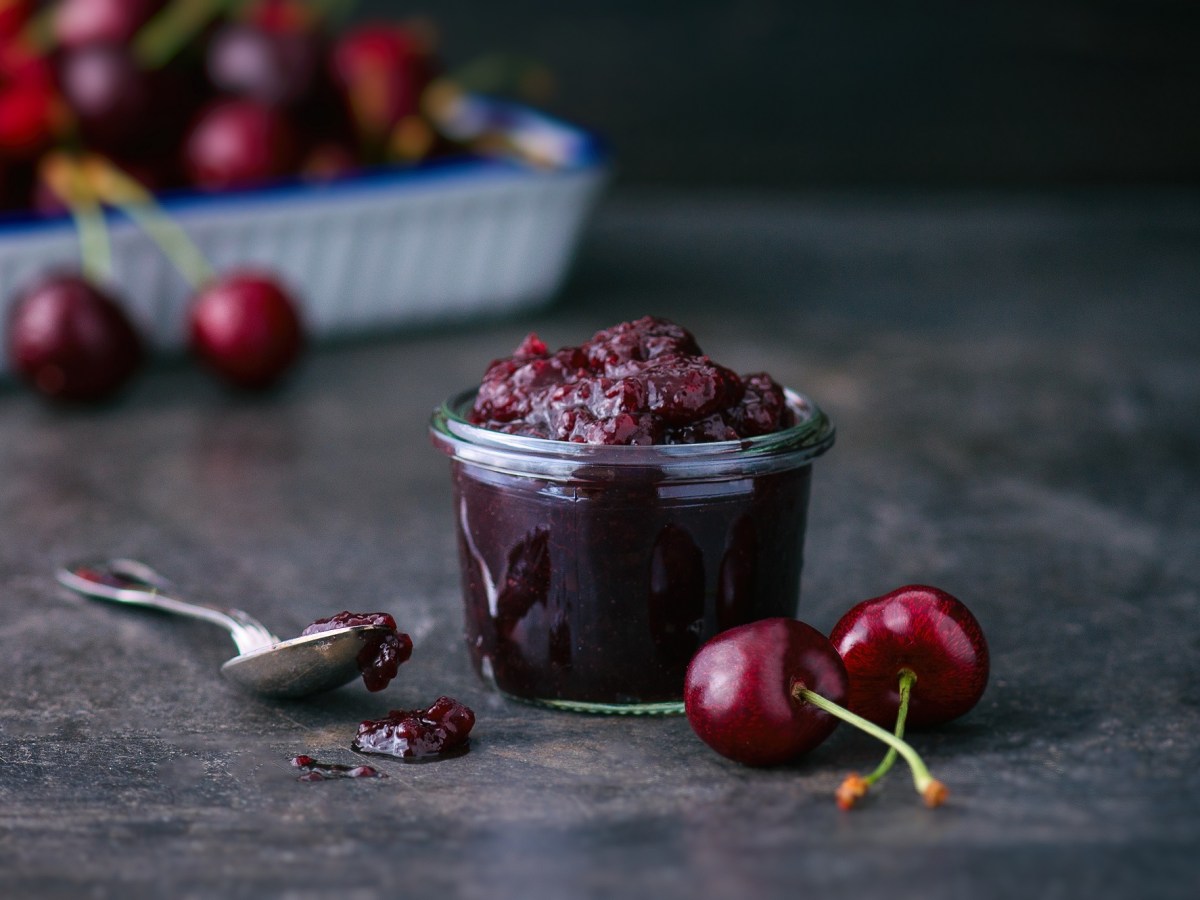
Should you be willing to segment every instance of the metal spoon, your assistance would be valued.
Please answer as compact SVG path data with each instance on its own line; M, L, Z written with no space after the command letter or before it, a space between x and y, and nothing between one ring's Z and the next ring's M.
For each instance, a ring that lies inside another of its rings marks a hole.
M93 562L82 562L60 568L55 575L62 585L88 598L152 608L217 624L229 631L238 649L238 655L223 663L220 673L243 688L273 697L296 698L336 688L359 677L358 655L370 638L386 633L390 629L377 625L357 625L281 641L257 620L241 610L183 600L172 594L173 587L164 577L145 564L127 558Z

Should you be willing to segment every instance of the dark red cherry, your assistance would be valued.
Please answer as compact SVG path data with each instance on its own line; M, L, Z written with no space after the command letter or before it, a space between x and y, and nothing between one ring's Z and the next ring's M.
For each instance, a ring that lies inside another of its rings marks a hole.
M884 727L893 727L900 706L900 675L907 670L914 674L906 721L913 727L932 726L953 720L970 710L984 693L989 673L989 651L980 625L968 608L956 598L938 588L911 584L856 605L834 625L830 639L842 658L850 677L849 709Z
M271 105L290 106L312 94L322 73L323 46L320 34L313 30L297 28L271 29L248 22L226 24L212 39L207 50L206 63L209 79L217 89L232 95L248 97Z
M142 136L155 108L156 92L155 75L143 69L127 46L116 44L90 44L64 52L58 64L58 80L64 99L78 122L81 133L90 146L106 150L127 147Z
M193 351L214 371L232 385L253 389L265 388L274 384L291 368L303 348L304 332L296 302L272 276L253 272L237 272L220 278L201 289L192 302L189 312L190 340Z
M218 190L250 186L278 178L290 173L295 165L296 141L292 128L280 112L263 103L248 99L218 101L203 111L187 135L184 150L184 166L192 182L199 187Z
M422 94L433 78L436 68L428 37L416 29L390 23L365 23L346 31L337 39L332 52L333 79L343 93L360 133L369 139L376 140L388 134L401 119L419 114Z
M693 657L685 677L684 703L689 724L702 740L721 755L749 765L762 766L787 762L816 747L832 733L839 720L796 695L800 685L840 705L846 694L849 681L842 661L825 635L803 622L785 618L770 618L735 627L712 637Z
M21 294L14 303L10 315L8 334L8 353L12 367L43 396L57 401L96 401L109 397L121 388L141 366L145 355L142 341L115 300L80 276L59 274L46 278Z
M24 28L31 17L35 7L35 0L0 0L0 42L6 42L17 36Z
M56 88L50 81L38 78L24 78L0 84L0 157L22 160L32 160L52 142L63 118L61 100Z
M243 18L252 24L271 31L294 31L312 28L321 19L319 4L314 4L309 0L257 0L248 7L240 11Z
M888 744L910 766L916 790L930 808L940 805L948 795L944 784L931 776L922 758L902 739L847 709L841 704L849 689L849 678L841 659L831 642L813 627L792 619L772 617L723 631L702 646L690 664L685 677L684 702L688 721L699 737L720 754L749 765L770 765L786 762L818 746L842 720Z
M55 38L60 46L70 48L96 43L124 44L129 42L137 32L164 4L164 0L59 0L53 14L53 29Z

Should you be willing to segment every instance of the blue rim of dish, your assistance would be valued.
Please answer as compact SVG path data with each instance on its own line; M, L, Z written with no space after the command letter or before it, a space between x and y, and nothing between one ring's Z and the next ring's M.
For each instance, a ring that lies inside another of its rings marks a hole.
M575 443L505 433L469 424L466 416L477 390L463 391L435 409L428 424L434 446L457 460L506 474L558 481L610 482L620 477L618 472L652 471L658 481L689 481L720 480L764 474L802 467L827 451L835 443L835 427L827 415L808 397L785 387L788 403L797 416L796 424L781 431L738 440L690 444L638 446L610 446Z
M477 96L471 99L487 110L493 122L515 132L539 131L557 136L569 146L563 161L551 167L540 167L512 158L483 156L465 152L406 166L379 166L327 181L294 177L251 188L219 192L179 189L161 192L155 197L169 214L248 208L290 202L307 202L321 198L337 199L357 194L369 194L381 188L428 186L432 184L555 178L606 169L612 163L608 143L596 133L518 103ZM70 215L46 216L25 210L0 213L0 238L11 235L75 230ZM125 217L117 210L104 211L108 220L119 220Z

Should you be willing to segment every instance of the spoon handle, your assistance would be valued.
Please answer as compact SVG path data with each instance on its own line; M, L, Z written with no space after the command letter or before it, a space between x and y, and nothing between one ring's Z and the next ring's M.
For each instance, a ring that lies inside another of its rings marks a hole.
M86 597L125 604L141 606L217 624L229 632L241 654L277 643L279 639L253 617L241 610L185 600L173 595L171 583L149 566L128 558L76 563L60 568L55 575L59 583Z

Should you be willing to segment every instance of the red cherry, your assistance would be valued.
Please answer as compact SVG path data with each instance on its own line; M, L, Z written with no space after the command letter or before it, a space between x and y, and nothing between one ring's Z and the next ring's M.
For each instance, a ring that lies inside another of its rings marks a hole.
M187 136L184 151L184 165L193 183L200 187L219 190L248 186L281 177L291 172L295 162L295 139L291 128L281 113L252 99L218 101L202 112Z
M770 618L731 628L711 638L693 657L685 677L684 703L688 721L701 739L720 754L744 764L760 766L784 763L816 747L832 733L838 721L834 716L797 697L794 691L798 684L840 704L848 689L848 679L841 659L825 636L806 623L784 618Z
M107 150L127 147L146 138L146 123L157 111L160 85L155 73L144 70L136 60L128 47L115 44L92 44L66 51L61 57L58 68L59 85L65 100L78 121L80 129L90 147Z
M699 737L720 754L749 765L770 765L786 762L816 747L833 731L839 719L885 742L909 763L916 788L928 806L939 806L948 795L945 786L929 774L928 768L909 744L840 705L848 691L849 677L836 650L827 638L810 625L787 618L770 618L731 628L710 639L694 656L685 676L684 705L689 722Z
M300 29L271 29L250 23L232 23L222 28L213 38L208 47L206 62L209 79L215 87L228 94L252 98L270 105L290 106L309 97L317 87L323 52L321 36L315 31Z
M142 26L164 5L164 0L60 0L53 14L53 31L60 46L72 48L95 43L128 43Z
M26 160L34 158L52 142L61 120L61 102L53 83L39 78L22 78L0 86L0 154L9 158Z
M251 23L271 31L293 31L311 28L319 17L311 5L303 0L259 0L242 13L244 18Z
M900 704L900 676L906 669L914 674L907 716L908 724L917 728L942 724L963 715L977 703L986 688L989 672L989 651L980 625L968 608L952 595L933 587L912 584L855 605L834 626L830 638L845 663L850 679L849 708L871 721L889 728L895 722Z
M77 275L55 275L46 278L21 294L15 301L10 314L8 337L8 352L12 367L42 395L56 401L95 401L109 397L121 388L141 366L144 356L143 342L113 298Z
M286 112L298 158L305 158L313 147L330 141L351 142L352 132L348 117L335 86L326 74L327 38L313 23L297 19L289 22L266 15L267 22L258 21L258 16L224 26L209 43L206 58L208 81L224 94L253 100ZM291 167L304 170L293 158Z
M33 46L21 39L6 40L0 35L0 81L14 81L30 78L53 82L53 66L50 58Z
M34 0L0 0L0 42L6 42L15 37L22 31L31 17L35 6Z
M389 134L402 118L419 114L422 94L433 78L436 66L427 37L416 30L394 23L368 23L349 30L339 37L332 51L333 78L346 98L357 125L364 135L371 139L378 139Z
M303 348L304 334L296 303L271 276L253 272L240 272L222 277L203 288L193 300L189 313L191 346L200 358L229 383L242 388L259 389L273 385L293 365Z
M962 715L975 705L986 687L989 668L988 648L977 620L959 600L937 588L912 584L854 606L835 626L830 638L846 663L851 680L849 707L874 724L894 724L894 736L901 738L907 724L922 726L941 724ZM852 772L835 793L839 807L850 809L890 770L896 754L889 752L875 770L864 777Z

